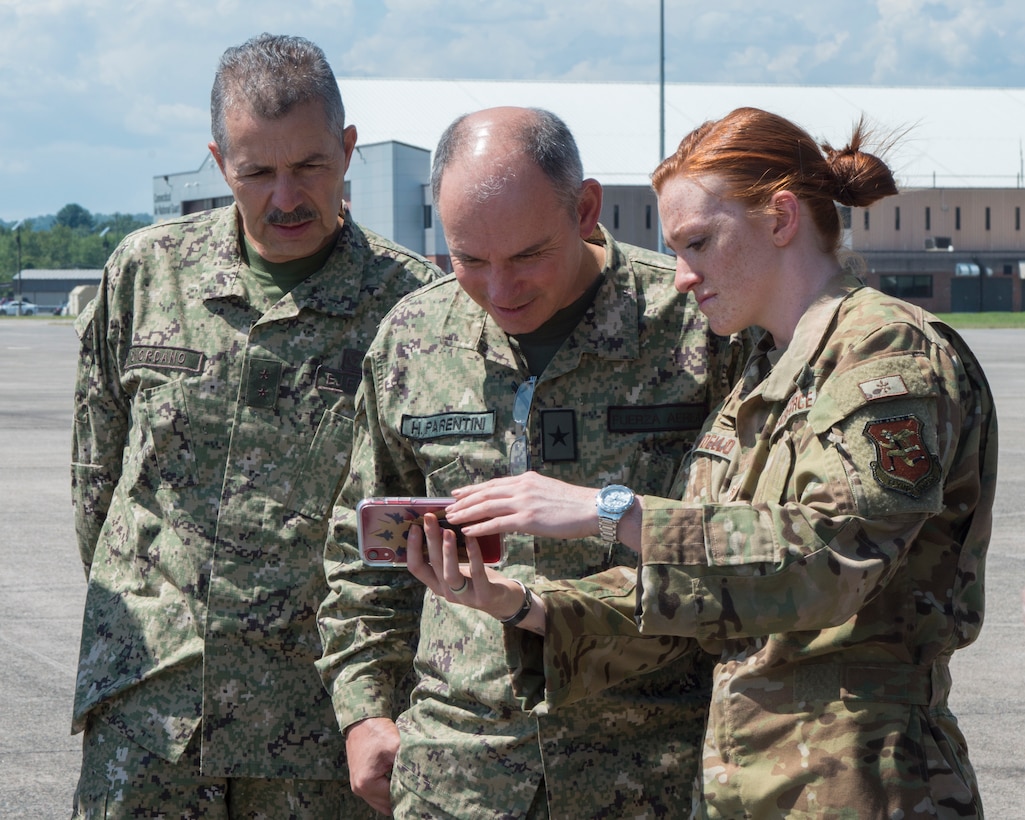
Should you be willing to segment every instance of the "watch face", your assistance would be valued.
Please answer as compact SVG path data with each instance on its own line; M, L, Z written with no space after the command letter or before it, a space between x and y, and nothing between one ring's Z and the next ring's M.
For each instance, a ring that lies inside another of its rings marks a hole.
M632 492L627 488L616 485L611 485L602 490L601 495L601 505L604 510L611 513L621 513L630 507L634 497Z

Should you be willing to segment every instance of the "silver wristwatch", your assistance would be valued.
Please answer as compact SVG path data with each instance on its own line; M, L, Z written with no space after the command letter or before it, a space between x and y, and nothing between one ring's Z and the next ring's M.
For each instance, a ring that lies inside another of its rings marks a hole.
M635 495L633 491L622 485L613 484L603 488L597 493L596 502L600 535L604 544L610 548L617 542L618 522L635 501Z

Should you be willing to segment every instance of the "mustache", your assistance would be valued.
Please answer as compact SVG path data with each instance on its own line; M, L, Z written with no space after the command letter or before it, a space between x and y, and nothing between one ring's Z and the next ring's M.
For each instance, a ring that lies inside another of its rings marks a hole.
M272 225L292 225L317 220L319 216L318 212L308 206L302 205L289 212L285 212L279 209L276 209L267 214L264 219L265 223Z

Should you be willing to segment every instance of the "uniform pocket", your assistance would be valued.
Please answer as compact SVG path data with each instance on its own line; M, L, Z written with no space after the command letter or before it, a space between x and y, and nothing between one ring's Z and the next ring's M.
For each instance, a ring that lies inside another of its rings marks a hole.
M194 442L184 390L180 382L175 381L147 391L140 395L139 404L141 411L139 415L140 433L144 441L142 450L151 449L157 468L159 488L179 488L195 485L197 481L197 469Z
M630 476L625 483L638 494L664 497L668 495L678 468L680 459L661 452L642 451L637 454L630 467Z
M348 416L328 410L323 414L307 455L301 467L293 489L285 506L306 517L316 519L325 517L347 475L352 448L353 422Z
M459 457L427 475L426 480L426 494L431 497L445 497L450 496L453 489L479 483L494 476L483 473L479 470L474 470L463 458Z

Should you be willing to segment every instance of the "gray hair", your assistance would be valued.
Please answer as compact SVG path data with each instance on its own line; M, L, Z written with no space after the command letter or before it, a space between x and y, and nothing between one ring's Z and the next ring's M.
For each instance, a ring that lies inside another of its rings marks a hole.
M521 151L542 171L552 184L558 196L570 210L575 209L580 197L583 180L583 167L576 141L566 124L556 115L543 109L527 108L531 115L512 134ZM466 150L472 133L465 125L468 114L459 117L445 129L434 154L431 179L432 195L436 210L444 171ZM481 202L500 192L509 178L509 171L496 164L495 171L476 186L474 193Z
M344 144L345 114L337 80L322 50L311 42L300 37L264 33L225 51L219 61L211 93L211 125L213 140L223 156L227 156L230 149L225 120L226 112L244 107L260 118L273 120L284 116L296 106L311 101L321 101L328 120L329 129Z

